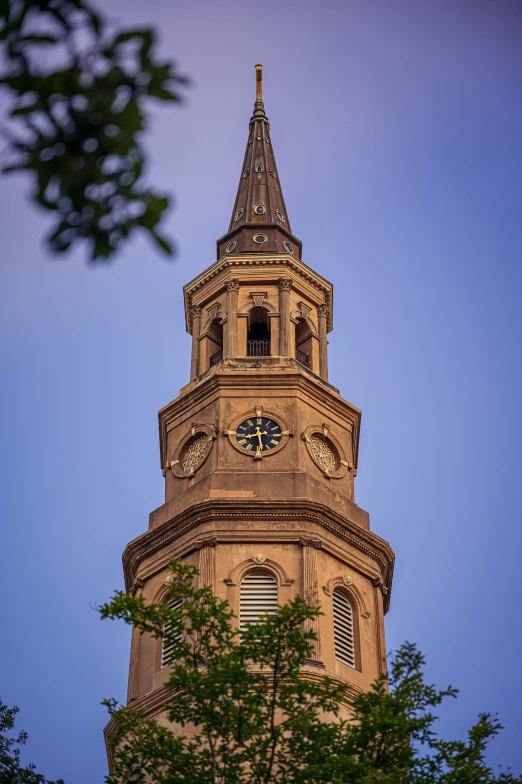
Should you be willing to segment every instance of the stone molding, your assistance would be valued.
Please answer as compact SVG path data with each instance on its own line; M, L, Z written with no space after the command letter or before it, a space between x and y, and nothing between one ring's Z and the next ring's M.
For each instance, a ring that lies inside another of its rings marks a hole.
M356 603L361 617L366 618L371 617L371 613L367 608L362 594L353 580L349 584L345 579L346 575L331 578L323 588L325 594L330 597L332 595L334 588L341 587Z
M193 296L204 286L219 276L225 276L229 270L233 273L245 272L250 268L279 269L283 272L287 270L317 291L323 302L318 304L324 304L329 308L327 316L327 328L330 332L333 328L332 308L333 288L329 282L301 261L289 255L278 254L257 256L245 254L239 257L220 259L191 281L184 288L185 309L187 316L186 331L191 332L189 313L190 308L193 304ZM225 286L224 282L218 286Z
M293 367L286 372L265 374L256 374L256 389L260 397L265 396L273 390L292 388L297 396L301 392L310 396L314 402L323 410L328 410L346 421L347 425L352 428L352 448L354 469L357 469L358 448L361 411L346 401L336 392L311 378L297 367ZM218 371L210 374L197 385L191 385L177 398L159 411L158 416L159 420L161 468L165 468L167 457L166 451L169 426L179 418L186 416L207 398L226 390L244 387L250 390L252 383L252 375L242 369L232 373Z
M319 336L318 330L316 325L310 316L311 308L305 307L307 308L301 308L297 310L293 310L290 314L290 319L293 323L297 324L300 319L306 322L310 330L311 336L318 338ZM302 314L308 311L307 316ZM303 302L298 304L303 305Z
M267 291L263 292L250 292L250 296L253 302L255 307L264 307L264 301L267 296Z
M282 278L278 278L278 287L279 291L290 291L292 287L292 280L288 278L280 277Z
M268 311L272 315L279 315L277 307L271 302L267 299L263 299L260 305L256 305L255 297L259 299L260 295L258 294L251 294L251 300L244 304L239 310L237 314L239 316L247 316L252 309L256 307L261 307Z
M209 315L203 326L202 326L199 334L197 339L201 339L206 336L214 320L218 320L220 325L223 325L227 320L227 311L221 309L219 303L207 309Z
M238 529L239 522L259 522L271 524L287 521L304 525L314 524L335 537L341 545L350 547L375 561L377 573L361 562L356 568L366 577L372 580L382 579L388 590L382 597L385 613L389 607L393 574L394 554L389 544L371 531L365 530L325 505L303 499L286 498L267 501L242 499L240 503L236 500L214 499L185 510L160 526L143 534L128 544L122 556L125 581L128 590L133 583L141 564L148 558L159 553L202 525L213 525L225 522L234 525L234 533L215 533L217 543L236 543L240 541L253 541L250 536L251 526L245 530ZM291 529L287 532L278 529L277 543L299 544L304 535ZM340 560L344 561L342 551L323 540L322 545L324 550ZM185 542L176 553L176 557L184 557L195 549L194 542ZM164 568L164 564L174 553L170 552L155 568L157 572ZM255 540L259 543L267 540L259 539L259 532L254 532ZM140 571L139 577L144 580L144 574Z
M381 574L379 576L375 578L372 582L373 586L377 588L381 591L384 596L386 596L389 590Z
M196 306L192 306L189 311L189 317L191 325L192 325L194 318L201 317L202 313L202 311L201 307Z
M175 695L162 685L132 702L133 709L143 711L146 717L152 717L165 710L169 702ZM351 708L355 699L364 692L361 688L347 681L335 673L316 666L305 667L301 670L301 677L320 685L326 673L334 682L347 684L347 700L340 703L345 708ZM116 722L111 718L104 728L104 737L110 767L114 760L114 747L110 745L110 741L116 732ZM269 678L273 671L267 670L266 674Z
M253 556L236 565L230 572L228 577L224 578L225 584L229 586L237 586L241 581L246 573L265 569L274 573L277 577L278 586L289 586L294 583L294 579L287 576L285 571L281 565L267 557L260 565L253 559L257 556Z

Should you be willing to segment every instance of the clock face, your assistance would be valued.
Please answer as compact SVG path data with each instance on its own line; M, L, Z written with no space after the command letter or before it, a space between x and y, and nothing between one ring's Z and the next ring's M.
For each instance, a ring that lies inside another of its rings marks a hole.
M254 417L244 421L237 427L236 439L239 446L243 449L250 452L256 452L258 448L263 452L268 452L276 447L280 444L282 433L280 425L273 420L266 417Z

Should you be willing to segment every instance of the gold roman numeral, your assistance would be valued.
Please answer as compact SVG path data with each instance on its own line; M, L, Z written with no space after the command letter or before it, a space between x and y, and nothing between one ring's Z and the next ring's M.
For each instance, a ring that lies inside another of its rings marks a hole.
M247 443L246 440L247 439L241 439L240 441L239 439L239 444L243 445Z
M274 440L272 439L270 443L276 445L277 445L280 443L276 440Z
M253 444L251 443L249 443L245 448L250 451L251 450L253 449Z
M252 427L253 426L253 422L251 420L247 420L247 424Z

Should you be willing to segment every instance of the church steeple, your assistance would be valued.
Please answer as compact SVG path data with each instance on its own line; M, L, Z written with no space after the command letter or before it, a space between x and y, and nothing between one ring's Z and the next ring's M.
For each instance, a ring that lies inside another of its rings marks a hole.
M333 285L301 260L301 243L292 235L277 171L262 94L261 67L257 66L257 90L240 183L228 234L218 242L218 259L184 286L186 327L192 338L190 380L177 397L159 412L161 468L165 479L165 503L150 515L148 530L129 544L123 555L126 589L142 597L145 603L169 601L168 559L173 556L197 567L199 586L205 585L230 605L239 629L300 595L322 611L305 626L316 634L311 655L301 675L317 682L325 675L348 683L354 699L386 671L384 614L389 607L394 555L388 543L370 531L369 515L354 502L361 414L328 380L328 334L333 328ZM127 702L166 729L166 707L173 648L168 636L156 637L133 628ZM353 715L350 705L342 703L338 716L347 720ZM113 718L106 729L108 740L115 736L116 723Z
M270 125L265 110L262 94L262 65L256 65L256 98L253 115L250 120L247 144L236 198L227 234L218 241L218 259L225 255L256 252L289 253L297 258L301 257L301 242L292 233L275 159L270 132Z

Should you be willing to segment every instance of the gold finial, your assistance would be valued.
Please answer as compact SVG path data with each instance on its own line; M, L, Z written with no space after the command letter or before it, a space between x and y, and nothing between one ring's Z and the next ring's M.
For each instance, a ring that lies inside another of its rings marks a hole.
M255 66L256 70L256 100L262 100L262 65L258 64Z

